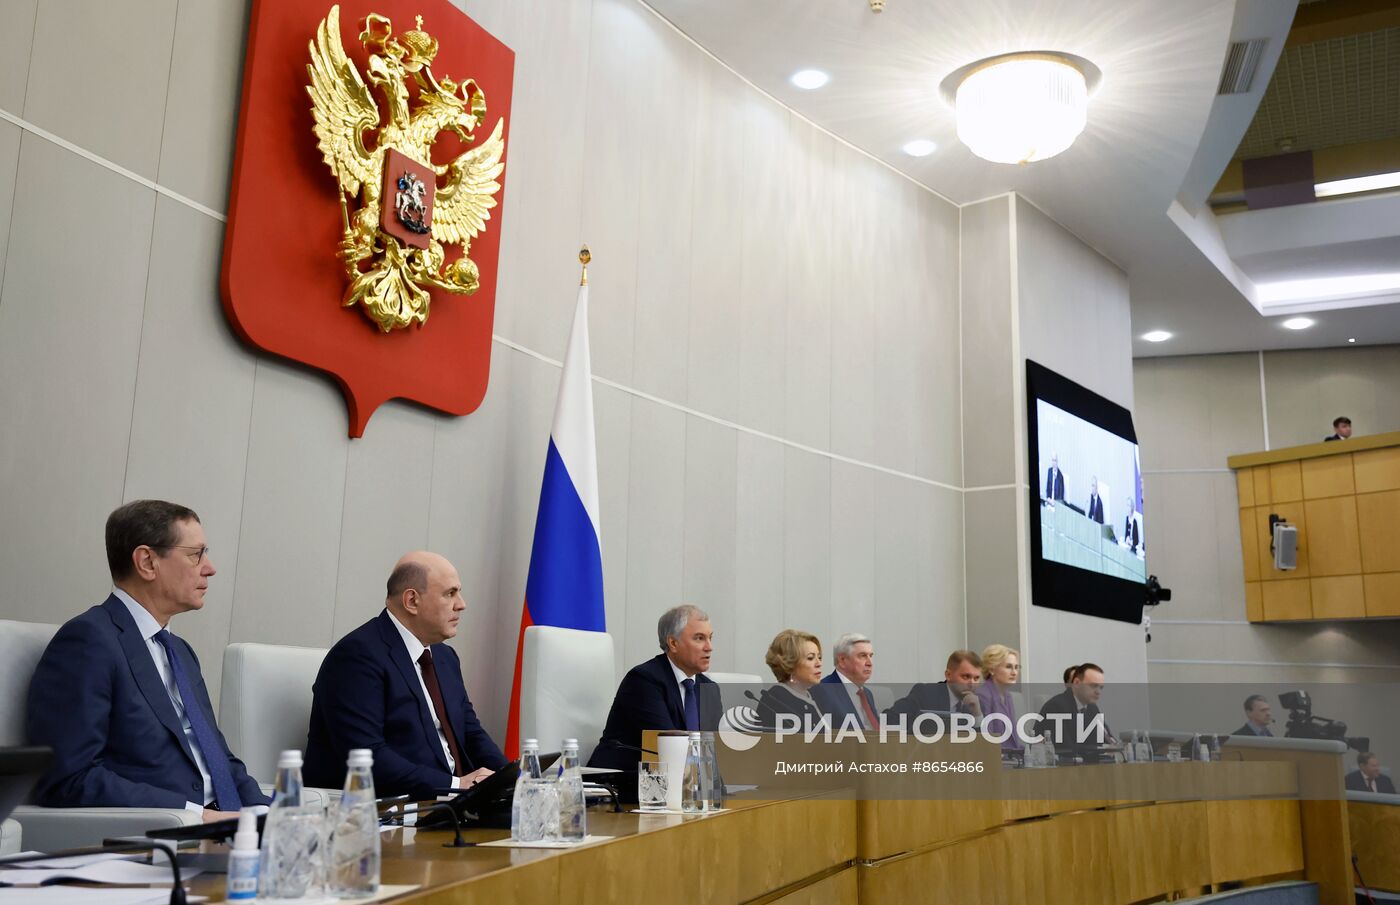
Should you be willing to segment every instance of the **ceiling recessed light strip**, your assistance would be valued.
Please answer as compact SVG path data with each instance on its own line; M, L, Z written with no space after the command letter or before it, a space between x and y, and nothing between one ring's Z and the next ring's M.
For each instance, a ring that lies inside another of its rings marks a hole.
M827 84L830 78L828 74L820 70L812 69L805 69L794 73L790 78L790 82L796 87L806 90L814 90L822 87Z
M1390 189L1400 188L1400 172L1391 172L1319 183L1315 187L1315 196L1319 198Z
M1161 330L1155 330L1143 334L1141 338L1147 342L1158 343L1163 342L1171 338L1173 334L1167 331Z
M1364 296L1390 292L1400 291L1400 272L1389 272L1321 278L1284 281L1257 284L1257 293L1260 302L1266 305L1271 304Z

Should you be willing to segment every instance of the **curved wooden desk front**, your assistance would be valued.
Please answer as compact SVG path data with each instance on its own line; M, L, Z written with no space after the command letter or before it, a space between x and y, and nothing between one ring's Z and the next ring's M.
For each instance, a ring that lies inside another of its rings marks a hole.
M1336 852L1307 841L1309 835L1347 844L1346 803L1298 801L1299 765L1283 763L1108 765L1046 771L1009 771L1002 780L1013 801L844 801L814 798L777 802L734 802L731 812L706 817L648 816L590 811L590 831L617 839L570 851L441 847L450 834L398 830L384 835L383 882L422 887L396 901L419 903L482 903L568 900L581 905L654 902L852 905L857 902L1130 903L1211 889L1222 884L1293 877L1319 880L1326 905L1350 903L1350 885ZM1146 788L1229 791L1236 799L1161 801L1137 793ZM205 875L192 882L192 891L221 900L222 875ZM1085 798L1047 798L1047 783L1060 784L1083 783ZM468 831L474 842L502 837L504 831Z

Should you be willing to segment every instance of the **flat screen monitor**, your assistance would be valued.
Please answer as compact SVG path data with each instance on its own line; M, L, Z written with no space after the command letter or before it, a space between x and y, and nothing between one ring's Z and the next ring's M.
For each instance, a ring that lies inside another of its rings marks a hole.
M1147 583L1146 540L1140 458L1130 411L1028 359L1027 364L1027 404L1032 600L1035 605L1139 624Z

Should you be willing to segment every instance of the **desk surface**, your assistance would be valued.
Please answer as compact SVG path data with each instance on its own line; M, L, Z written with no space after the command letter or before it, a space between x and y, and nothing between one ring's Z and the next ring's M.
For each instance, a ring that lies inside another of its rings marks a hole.
M1388 447L1400 446L1400 431L1360 436L1341 441L1323 441L1286 448L1233 455L1227 458L1227 464L1232 469L1236 469L1283 462L1316 458Z

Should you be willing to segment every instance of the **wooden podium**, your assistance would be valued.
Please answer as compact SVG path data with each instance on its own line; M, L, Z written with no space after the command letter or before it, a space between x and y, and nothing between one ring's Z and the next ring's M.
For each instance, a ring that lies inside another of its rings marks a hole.
M1252 622L1386 618L1400 617L1400 432L1232 456L1227 461L1236 474L1248 620ZM1277 515L1297 528L1297 569L1274 569L1270 515Z

